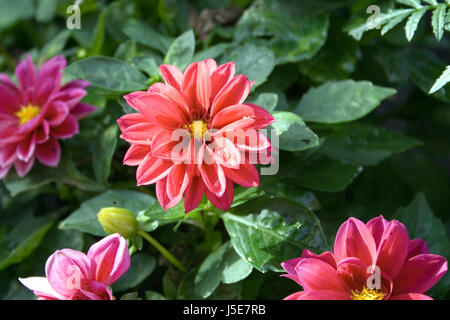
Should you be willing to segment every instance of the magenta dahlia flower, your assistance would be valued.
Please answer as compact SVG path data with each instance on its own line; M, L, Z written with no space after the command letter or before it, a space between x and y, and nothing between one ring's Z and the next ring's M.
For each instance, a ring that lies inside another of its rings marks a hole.
M302 286L304 290L293 294L284 299L289 300L428 300L433 299L425 294L431 287L439 281L448 269L447 261L444 257L430 253L426 244L422 239L416 239L410 240L405 226L397 220L388 221L381 216L373 219L366 224L356 218L350 218L340 228L335 239L334 253L328 251L317 255L308 250L304 250L302 257L282 262L282 266L288 274L282 275L295 281Z
M89 86L88 82L81 80L75 80L61 87L62 71L66 65L66 59L61 55L48 60L38 71L32 61L29 55L18 65L15 72L19 86L15 85L8 75L0 73L0 179L6 175L13 165L19 176L23 177L29 172L35 162L35 158L44 165L54 167L58 166L60 158L60 146L58 140L72 137L79 132L78 120L92 112L96 107L79 102L87 93L85 88Z
M161 65L160 72L166 83L156 83L146 91L134 92L124 96L130 106L139 112L127 114L117 120L122 132L121 137L132 145L124 157L124 165L138 166L136 176L138 185L147 185L155 183L157 197L164 210L174 206L184 197L185 212L188 212L196 208L205 193L212 204L221 209L228 210L233 200L233 182L245 187L253 187L259 185L259 174L254 163L269 163L271 143L259 130L274 122L274 118L263 108L249 103L244 103L250 91L252 84L245 75L235 76L235 66L233 62L218 66L212 58L190 64L183 74L177 67L170 65Z
M118 234L114 234L104 238L90 247L87 255L79 251L68 249L59 250L52 254L48 259L45 267L46 277L40 277L18 278L23 284L37 295L39 300L113 300L114 298L109 288L117 280L127 271L130 265L130 258L126 240Z

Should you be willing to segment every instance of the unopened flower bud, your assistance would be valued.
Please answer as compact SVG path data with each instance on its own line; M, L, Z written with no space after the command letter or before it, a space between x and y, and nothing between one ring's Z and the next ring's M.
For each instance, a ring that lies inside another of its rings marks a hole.
M98 220L106 232L110 234L117 233L121 234L124 238L132 238L138 232L139 226L135 216L132 212L126 209L114 207L107 207L101 209L98 213Z

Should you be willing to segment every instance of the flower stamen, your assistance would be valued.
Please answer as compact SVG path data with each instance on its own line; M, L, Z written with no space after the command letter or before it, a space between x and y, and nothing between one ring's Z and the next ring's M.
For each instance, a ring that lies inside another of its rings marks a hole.
M208 132L208 128L207 123L201 120L195 120L190 124L188 125L184 125L183 128L190 130L191 136L195 138L196 139L203 139L203 138Z
M14 115L18 117L20 125L24 125L25 124L39 114L40 110L40 108L30 103L28 106L22 106L19 111L17 111Z
M351 300L383 300L385 295L381 290L375 289L370 289L366 287L365 287L361 290L352 290Z

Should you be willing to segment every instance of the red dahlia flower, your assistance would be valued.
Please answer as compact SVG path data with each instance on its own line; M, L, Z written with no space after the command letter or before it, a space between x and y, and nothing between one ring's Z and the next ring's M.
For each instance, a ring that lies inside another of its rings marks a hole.
M433 299L425 294L447 272L447 260L441 256L429 253L426 243L421 239L410 240L405 226L397 220L388 221L381 216L373 219L366 224L355 218L350 218L340 228L335 239L334 253L328 251L317 255L305 249L301 257L283 262L282 266L288 274L284 275L300 284L305 289L284 298L288 300L428 300Z
M67 139L78 133L78 120L92 112L96 107L79 102L87 93L85 88L89 86L88 82L81 80L75 80L61 87L62 71L66 65L66 59L62 56L57 56L48 61L37 71L29 55L17 66L15 73L19 84L17 87L6 74L0 74L0 179L4 177L13 165L19 176L23 177L30 171L36 158L44 165L54 167L58 165L60 158L60 146L57 139Z
M235 76L235 66L233 62L218 66L214 60L210 59L193 63L182 73L177 67L170 65L161 65L160 72L166 83L156 83L146 91L134 92L125 96L128 104L138 112L124 115L117 121L123 133L120 137L132 144L124 158L124 165L138 166L136 176L138 185L156 184L157 197L164 210L174 206L184 197L185 212L189 212L197 207L204 193L215 206L225 210L229 208L233 199L233 182L245 187L253 187L259 185L259 175L253 163L268 163L263 158L270 151L271 143L259 130L274 122L274 118L264 109L256 105L244 102L248 95L252 84L245 75ZM178 141L181 136L183 141Z

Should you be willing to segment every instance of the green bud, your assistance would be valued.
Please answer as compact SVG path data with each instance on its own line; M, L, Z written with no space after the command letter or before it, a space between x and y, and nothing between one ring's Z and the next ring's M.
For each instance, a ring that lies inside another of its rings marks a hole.
M139 230L139 226L135 216L132 212L126 209L114 207L107 207L101 209L98 213L98 220L106 232L110 234L117 233L121 234L124 238L131 238L135 236Z

